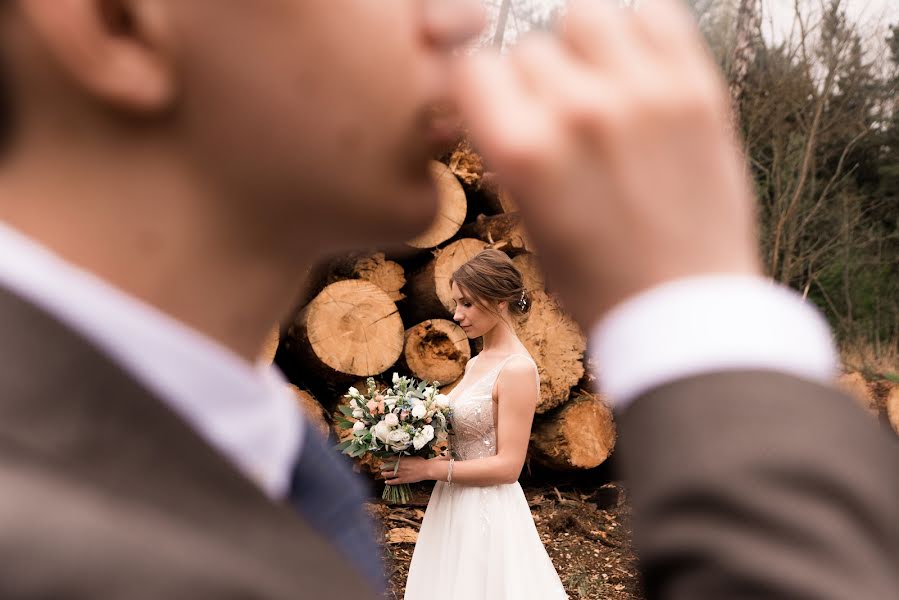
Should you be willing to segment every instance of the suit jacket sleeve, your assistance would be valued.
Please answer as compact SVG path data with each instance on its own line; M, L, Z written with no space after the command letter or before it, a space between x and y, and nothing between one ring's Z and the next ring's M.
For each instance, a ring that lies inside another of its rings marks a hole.
M639 396L620 418L621 461L633 496L635 540L641 559L646 594L649 599L696 600L709 598L836 599L882 600L899 597L899 447L894 436L863 413L852 400L831 388L787 375L761 371L720 373L693 377L659 387Z

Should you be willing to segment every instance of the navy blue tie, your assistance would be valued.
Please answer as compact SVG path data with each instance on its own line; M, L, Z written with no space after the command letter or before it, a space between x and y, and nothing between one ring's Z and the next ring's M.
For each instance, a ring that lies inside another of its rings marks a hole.
M376 541L374 524L362 506L367 496L366 487L350 467L349 459L330 447L322 435L307 422L305 426L303 445L299 460L294 470L290 493L290 501L309 525L344 554L350 567L367 577L378 592L384 592L386 585L381 550Z

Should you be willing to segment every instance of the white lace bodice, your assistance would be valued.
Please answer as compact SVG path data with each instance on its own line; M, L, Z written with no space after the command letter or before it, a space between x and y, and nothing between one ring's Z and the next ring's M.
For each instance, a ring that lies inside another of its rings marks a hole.
M472 380L470 366L475 363L478 357L473 358L468 364L462 382L450 394L450 398L452 434L450 440L452 456L458 460L467 460L486 457L495 455L497 447L493 395L495 384L504 366L515 356L521 356L534 363L529 356L522 354L514 354L508 356L487 372ZM539 375L535 381L539 392Z

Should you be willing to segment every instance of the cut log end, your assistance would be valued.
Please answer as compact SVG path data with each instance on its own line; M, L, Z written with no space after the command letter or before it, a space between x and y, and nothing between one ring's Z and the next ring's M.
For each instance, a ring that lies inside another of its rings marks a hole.
M376 375L390 368L401 355L404 343L404 330L401 318L395 304L385 292L369 281L361 280L346 280L329 285L312 301L300 315L295 332L298 342L306 348L310 359L325 370L325 374L364 376Z
M377 253L372 255L359 258L352 266L351 275L371 282L386 292L395 303L405 298L401 291L406 282L405 271L400 264L386 259L384 253Z
M571 401L557 412L547 416L535 424L531 439L531 453L536 461L550 468L569 471L595 468L604 462L613 451L616 438L616 431L611 409L599 396L583 395Z
M421 323L407 330L403 357L408 370L416 377L424 381L453 382L462 376L466 363L471 357L471 350L467 336L461 328L453 322L441 319L433 319Z
M450 279L457 269L480 252L488 247L486 243L473 238L463 238L452 243L435 253L435 257L423 268L410 277L409 289L414 301L409 305L417 321L423 321L432 318L445 318L451 315L454 307Z
M467 201L464 189L449 167L439 162L433 161L430 168L432 177L437 187L438 197L438 212L434 222L427 231L407 242L412 248L426 249L435 247L452 238L459 230L464 222L467 212Z

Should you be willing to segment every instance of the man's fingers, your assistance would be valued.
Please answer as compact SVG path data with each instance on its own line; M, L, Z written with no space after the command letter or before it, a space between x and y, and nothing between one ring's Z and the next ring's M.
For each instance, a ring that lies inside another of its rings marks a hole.
M493 53L484 52L460 63L457 73L459 94L458 101L475 143L492 162L497 169L508 174L526 173L528 169L540 166L534 164L541 155L543 147L550 143L555 131L549 115L536 98L525 86L507 60Z
M574 53L593 66L619 74L626 73L628 66L641 58L644 51L640 44L636 44L631 13L612 5L608 0L576 0L571 6L567 14L559 24L559 33L562 39Z
M666 62L675 65L695 67L697 62L701 62L703 67L708 66L707 52L701 35L693 17L680 0L650 0L637 11L633 18L634 31L642 38L648 48Z
M509 135L514 134L517 125L527 118L533 110L520 83L499 55L491 52L481 52L460 63L458 69L459 89L464 90L460 95L459 104L469 126L481 145L489 153Z
M554 117L555 127L565 129L565 135L569 142L596 144L605 136L609 127L616 126L620 121L624 108L620 94L620 86L612 85L600 70L583 61L555 39L547 35L534 37L522 43L511 55L521 79Z

